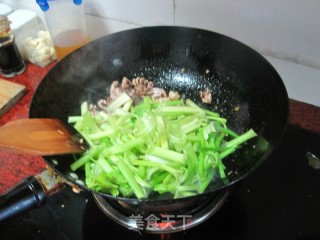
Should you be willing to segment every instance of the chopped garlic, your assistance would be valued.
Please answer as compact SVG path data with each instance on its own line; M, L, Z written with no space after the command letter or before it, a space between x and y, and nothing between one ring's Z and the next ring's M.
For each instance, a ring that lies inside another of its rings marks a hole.
M52 41L49 33L50 32L41 30L37 34L35 38L29 37L26 38L24 42L24 46L28 60L32 63L33 63L41 67L44 67L51 63L52 61L56 60L56 53L54 48L53 47Z

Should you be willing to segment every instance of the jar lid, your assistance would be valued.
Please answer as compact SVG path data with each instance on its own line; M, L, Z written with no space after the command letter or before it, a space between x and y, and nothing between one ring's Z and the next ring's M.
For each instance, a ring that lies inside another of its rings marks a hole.
M3 15L0 15L0 32L1 32L8 29L9 27L10 29L10 22L7 16Z
M43 12L44 10L44 12L49 10L49 6L48 1L50 2L51 1L59 1L57 0L36 0L37 3L40 7ZM76 5L81 5L83 0L73 0L73 3Z

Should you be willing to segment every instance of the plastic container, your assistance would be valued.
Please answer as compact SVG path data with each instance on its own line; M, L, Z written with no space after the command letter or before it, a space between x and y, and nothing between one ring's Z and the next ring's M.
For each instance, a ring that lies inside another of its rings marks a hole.
M49 7L46 9L42 8L44 11L44 18L53 41L57 56L57 59L60 60L67 55L76 49L84 45L88 42L88 37L84 12L83 3L76 4L71 0L48 0L47 2Z
M11 24L11 28L16 38L16 42L20 52L23 58L26 59L26 57L23 46L22 46L24 41L30 34L33 30L37 28L38 25L37 20L37 14L34 12L29 10L21 9L15 11L8 15L8 19L10 20Z
M45 67L56 59L56 55L51 38L49 32L39 26L39 29L34 31L30 32L30 34L24 41L23 45L24 51L26 58L28 61L41 67Z
M13 32L16 37L16 42L23 59L35 64L43 68L56 59L56 55L50 35L43 24L39 24L37 16L35 12L28 10L21 9L15 11L7 16L11 22L11 28Z

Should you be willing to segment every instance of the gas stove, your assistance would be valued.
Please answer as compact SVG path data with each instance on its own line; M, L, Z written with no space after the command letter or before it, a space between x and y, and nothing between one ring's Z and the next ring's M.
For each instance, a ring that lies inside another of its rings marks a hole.
M206 206L200 206L198 211L175 216L169 215L160 220L158 216L150 215L139 219L144 225L138 225L138 215L122 216L126 213L118 213L115 206L110 207L108 203L101 206L96 196L85 192L78 194L73 193L71 189L67 187L55 195L49 198L45 206L31 211L0 223L0 239L33 239L67 240L124 239L177 239L181 240L202 239L257 239L320 239L320 193L318 185L320 181L320 171L311 166L305 156L308 151L320 156L320 135L294 126L289 126L279 146L266 161L243 181L231 190L218 193L213 199L209 199ZM155 225L148 225L144 223L153 223L158 220L157 229L165 226L178 231L166 231L167 233L146 230L154 229ZM179 217L181 223L179 229L175 229L175 223Z

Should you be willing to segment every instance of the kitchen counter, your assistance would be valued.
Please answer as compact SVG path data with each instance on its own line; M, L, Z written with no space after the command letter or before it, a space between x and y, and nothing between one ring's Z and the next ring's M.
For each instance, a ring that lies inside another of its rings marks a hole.
M46 165L44 161L41 157L36 157L21 155L11 154L0 152L0 194L5 192L12 187L28 176L40 173ZM0 118L0 126L1 126L10 121L28 117L29 106L33 95L41 80L46 74L56 63L53 63L43 69L33 64L27 64L27 67L24 73L8 80L19 83L26 86L27 92L25 96L9 111L4 116ZM314 132L320 132L320 108L312 105L291 99L290 100L290 110L289 123Z

